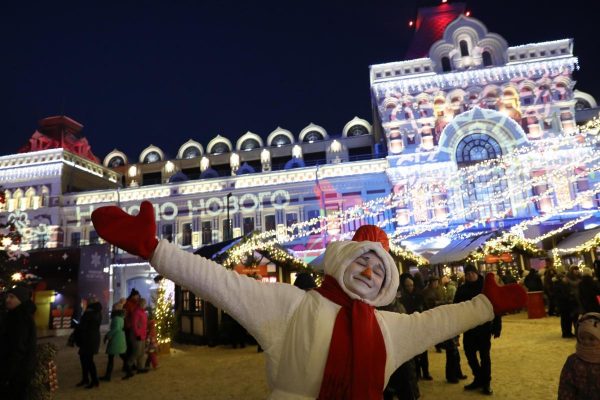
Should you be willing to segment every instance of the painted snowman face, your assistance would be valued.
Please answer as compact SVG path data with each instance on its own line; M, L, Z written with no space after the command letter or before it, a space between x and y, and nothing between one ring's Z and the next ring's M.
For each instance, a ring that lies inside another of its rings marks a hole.
M364 254L356 258L346 269L343 276L343 282L346 288L363 299L370 300L374 300L379 293L385 279L385 268L382 259L376 253L371 251Z

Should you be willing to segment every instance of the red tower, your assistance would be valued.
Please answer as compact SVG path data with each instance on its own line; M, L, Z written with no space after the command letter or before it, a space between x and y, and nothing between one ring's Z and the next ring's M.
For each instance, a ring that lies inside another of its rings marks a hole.
M54 116L42 119L38 122L39 126L32 136L27 144L20 148L18 152L21 153L57 148L62 148L81 157L85 158L99 164L99 159L92 153L91 148L86 138L80 135L83 125L68 117L64 116Z
M429 50L434 43L442 38L446 27L459 16L465 13L466 8L466 4L461 2L451 4L443 3L434 7L419 7L415 25L415 33L405 58L408 60L427 57Z

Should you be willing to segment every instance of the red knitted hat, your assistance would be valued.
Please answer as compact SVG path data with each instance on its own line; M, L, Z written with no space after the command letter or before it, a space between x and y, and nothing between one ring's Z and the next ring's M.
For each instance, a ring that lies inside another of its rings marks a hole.
M379 242L383 247L386 251L389 251L389 240L387 234L380 228L374 225L363 225L356 231L351 241L358 241L356 242L365 241Z

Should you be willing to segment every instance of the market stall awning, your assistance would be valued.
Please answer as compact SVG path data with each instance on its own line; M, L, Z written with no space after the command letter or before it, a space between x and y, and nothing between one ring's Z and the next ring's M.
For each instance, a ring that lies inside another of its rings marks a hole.
M468 257L471 252L475 250L488 240L493 235L491 232L477 236L453 241L449 245L442 249L432 256L430 257L429 261L431 265L444 264L460 261Z
M560 242L556 247L561 254L565 254L574 253L575 251L574 249L593 239L596 235L600 234L600 227L591 229L574 233L569 236Z

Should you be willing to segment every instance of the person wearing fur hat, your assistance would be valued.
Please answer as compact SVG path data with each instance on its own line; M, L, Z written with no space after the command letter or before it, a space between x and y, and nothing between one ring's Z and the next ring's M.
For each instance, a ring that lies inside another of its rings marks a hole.
M442 306L430 311L410 315L379 311L374 308L389 304L395 297L399 282L398 269L390 254L387 235L377 226L362 226L352 240L328 243L324 258L325 278L318 288L306 291L285 283L263 283L236 273L208 259L187 252L165 240L157 241L154 210L150 202L142 202L138 216L131 216L115 205L94 210L92 220L98 234L110 243L150 261L153 267L162 275L189 288L194 293L229 313L253 335L264 350L271 399L381 399L387 380L400 365L435 344L492 319L495 314L521 307L526 299L525 292L518 286L498 287L493 280L486 282L484 294L464 303Z
M577 338L576 351L568 357L562 369L560 377L558 392L558 400L600 400L600 313L591 312L583 315L579 320L577 324Z
M27 287L18 286L8 289L5 300L5 306L8 311L0 329L0 398L10 400L29 399L30 382L34 374L36 362L36 344L37 340L35 324L33 318L36 309L35 305L31 300L31 292Z

